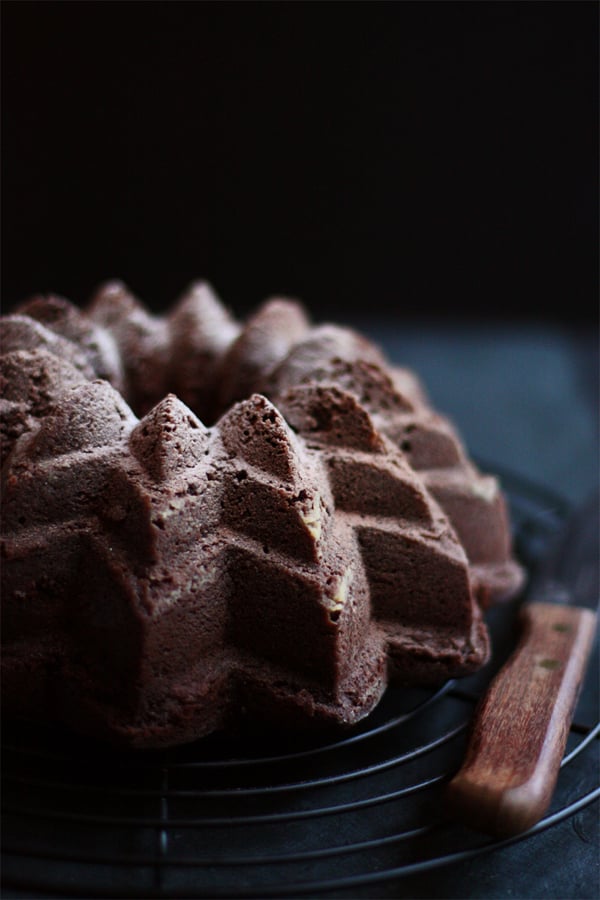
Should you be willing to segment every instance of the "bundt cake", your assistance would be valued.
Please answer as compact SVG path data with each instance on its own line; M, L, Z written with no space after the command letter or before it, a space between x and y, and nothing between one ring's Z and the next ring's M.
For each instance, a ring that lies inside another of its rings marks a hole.
M425 686L474 671L486 661L490 647L481 608L518 590L523 574L511 554L506 504L495 478L478 473L449 421L433 411L414 373L391 366L377 346L348 328L312 324L300 303L271 299L243 324L234 320L206 283L194 284L166 316L151 316L120 282L110 282L82 310L57 296L35 297L2 319L1 366L3 709L11 715L62 720L77 729L134 747L157 747L189 741L249 717L284 728L352 724L375 707L389 680Z

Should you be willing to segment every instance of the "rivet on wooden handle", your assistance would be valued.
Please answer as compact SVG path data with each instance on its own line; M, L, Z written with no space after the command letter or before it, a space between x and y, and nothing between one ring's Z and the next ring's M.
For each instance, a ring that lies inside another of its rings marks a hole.
M497 836L509 836L527 830L541 818L550 804L564 751L574 709L584 675L596 627L596 614L589 609L557 604L531 603L524 606L521 614L524 626L520 643L512 657L496 676L477 709L465 761L460 771L449 784L446 797L448 808L452 815L472 827Z

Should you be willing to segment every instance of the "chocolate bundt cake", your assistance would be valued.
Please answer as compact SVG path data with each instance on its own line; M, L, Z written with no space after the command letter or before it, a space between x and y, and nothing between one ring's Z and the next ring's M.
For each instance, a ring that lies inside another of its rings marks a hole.
M3 709L11 715L61 720L78 729L135 747L158 747L192 740L250 717L286 728L352 724L376 706L390 678L404 684L429 685L476 670L488 657L488 639L481 608L518 590L522 572L512 557L505 501L495 479L477 472L449 421L432 410L414 373L391 366L377 347L352 330L332 325L313 326L298 302L270 299L242 325L233 319L205 283L194 284L167 316L151 316L120 282L104 285L84 311L57 297L35 297L2 320L1 366Z

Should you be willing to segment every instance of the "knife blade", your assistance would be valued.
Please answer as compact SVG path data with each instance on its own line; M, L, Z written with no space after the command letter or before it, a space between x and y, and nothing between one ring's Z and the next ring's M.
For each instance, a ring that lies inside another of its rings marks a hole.
M498 837L507 837L526 831L543 816L551 802L574 711L596 631L599 597L599 552L600 495L594 495L582 509L568 521L565 530L533 580L519 614L521 633L517 648L493 680L476 709L463 765L448 786L445 798L447 809L453 817L476 829Z

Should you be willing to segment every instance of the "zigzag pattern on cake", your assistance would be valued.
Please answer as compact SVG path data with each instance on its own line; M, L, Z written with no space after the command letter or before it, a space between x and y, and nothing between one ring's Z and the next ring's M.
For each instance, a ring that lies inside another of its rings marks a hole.
M399 369L386 370L378 363L331 354L318 357L314 337L308 339L308 353L304 353L304 342L299 342L293 351L270 376L266 391L276 403L285 403L286 391L305 384L340 385L353 394L364 408L369 411L377 428L400 448L427 488L447 514L463 545L470 563L473 581L482 607L512 596L522 583L522 571L512 558L508 512L496 477L481 474L469 459L461 440L451 422L430 407L423 388L412 373Z
M83 314L62 299L36 300L3 321L3 431L2 509L3 691L5 709L36 717L47 715L138 748L185 742L238 722L243 711L264 721L297 727L351 724L374 708L390 678L409 684L428 684L475 670L489 655L487 634L476 599L494 590L494 567L513 560L470 561L447 494L450 482L482 485L449 424L430 410L412 373L388 369L380 352L361 336L333 325L314 328L290 300L264 304L244 329L223 311L206 285L196 285L167 317L152 317L118 285L110 284ZM168 389L184 377L208 424ZM482 489L490 518L500 513ZM199 343L197 372L193 367L193 342ZM251 395L232 403L246 384ZM435 472L452 475L435 486ZM210 323L202 338L202 310Z
M144 414L171 389L205 421L212 422L234 402L256 390L278 403L287 388L306 383L341 385L356 395L373 417L377 428L397 444L451 520L467 552L477 596L483 607L514 595L522 585L523 573L512 557L506 504L497 479L480 473L469 458L452 422L433 410L415 373L389 364L380 350L362 335L336 325L311 326L307 314L296 301L278 299L267 301L244 324L236 323L206 282L195 282L166 316L152 316L121 282L113 281L99 289L84 313L60 297L35 298L18 309L18 320L32 316L48 328L38 330L61 358L76 359L79 368L109 379L139 414ZM18 346L32 347L26 336ZM63 339L67 338L72 346L65 352Z

